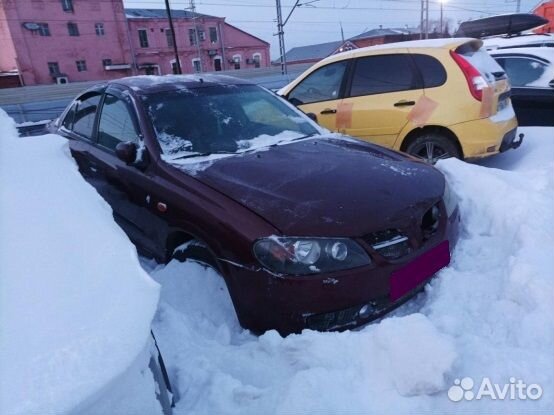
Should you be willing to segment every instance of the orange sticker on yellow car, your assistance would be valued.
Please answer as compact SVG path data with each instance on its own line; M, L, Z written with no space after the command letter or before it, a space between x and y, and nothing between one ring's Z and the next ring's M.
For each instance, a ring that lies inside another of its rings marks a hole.
M353 103L348 103L342 102L337 105L336 124L336 129L338 130L347 128L351 128L352 122L352 115Z
M407 119L412 122L415 126L420 127L424 126L427 122L439 104L435 101L423 95L418 99L416 104L407 115Z
M486 87L482 89L482 99L480 113L480 118L487 118L491 116L493 109L493 105L494 91L492 87Z

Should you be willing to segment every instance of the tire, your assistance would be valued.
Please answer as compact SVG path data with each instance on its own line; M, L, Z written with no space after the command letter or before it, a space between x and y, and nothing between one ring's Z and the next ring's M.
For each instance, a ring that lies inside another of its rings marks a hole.
M211 267L218 270L218 268L215 259L208 248L203 242L193 239L182 244L175 248L171 254L170 259L174 259L180 262L191 261L197 262L203 265Z
M424 133L424 134L411 141L406 148L406 152L411 155L427 162L434 165L438 160L454 157L459 159L463 159L463 155L457 145L449 138L443 135L435 133Z

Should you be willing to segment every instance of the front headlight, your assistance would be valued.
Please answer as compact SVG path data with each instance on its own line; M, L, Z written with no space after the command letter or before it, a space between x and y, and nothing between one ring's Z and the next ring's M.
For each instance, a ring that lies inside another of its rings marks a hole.
M450 217L455 210L457 206L457 200L456 195L452 193L450 189L447 181L445 181L445 188L443 196L443 201L444 201L447 213L447 216Z
M255 256L262 265L270 271L278 274L297 275L303 275L328 272L349 269L370 264L371 260L362 247L353 240L346 238L320 238L286 237L268 237L256 241L253 248Z

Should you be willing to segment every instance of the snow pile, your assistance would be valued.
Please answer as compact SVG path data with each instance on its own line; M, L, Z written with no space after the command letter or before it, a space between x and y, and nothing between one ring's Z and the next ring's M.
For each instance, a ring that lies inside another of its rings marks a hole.
M150 268L151 275L162 284L161 302L154 327L178 399L175 414L396 413L434 412L521 413L540 410L552 414L553 405L554 261L552 255L554 224L552 205L554 194L554 147L552 129L527 129L528 136L520 149L489 159L486 163L514 170L508 171L448 160L440 164L460 200L463 228L451 265L427 286L426 291L388 317L359 330L340 333L320 333L309 331L282 339L275 331L256 337L239 328L223 279L213 271L196 264L171 262L167 267ZM509 384L511 377L540 385L544 392L539 400L493 400L489 398L454 403L448 399L447 392L457 379L471 376L478 388L484 376L501 385Z
M0 410L1 414L64 413L73 410L78 413L85 413L101 399L112 400L111 413L131 413L135 407L155 414L159 406L154 396L155 384L147 368L150 324L158 303L159 287L143 270L138 263L135 249L113 220L109 206L82 178L70 154L66 140L58 136L50 135L35 138L19 138L12 120L0 110L0 313Z

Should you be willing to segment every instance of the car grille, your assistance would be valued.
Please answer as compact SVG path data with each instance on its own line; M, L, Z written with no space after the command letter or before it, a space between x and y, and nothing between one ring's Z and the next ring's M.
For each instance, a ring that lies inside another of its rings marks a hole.
M385 258L392 260L400 258L410 253L411 249L408 239L408 237L396 229L387 229L387 230L375 232L368 235L364 238L367 243L372 246L372 248Z
M414 235L415 239L420 241L413 246L409 239L408 234L398 229L388 229L371 233L367 235L363 238L365 242L369 244L375 251L388 260L396 260L410 254L417 245L424 243L428 240L438 231L440 223L440 211L439 202L427 210L421 219L420 228L421 231L420 236Z

